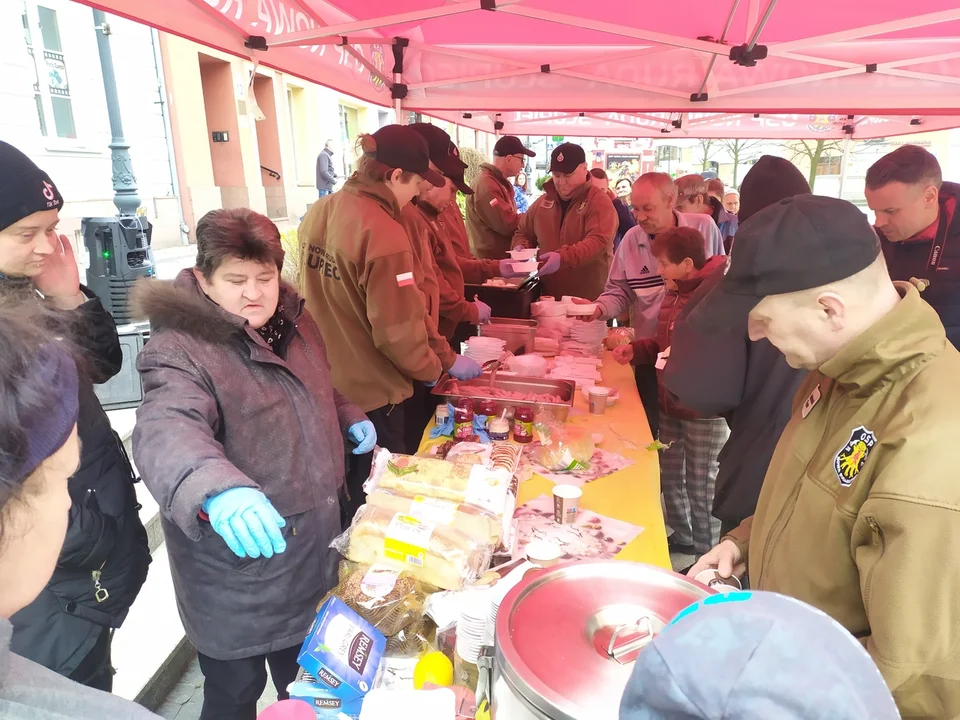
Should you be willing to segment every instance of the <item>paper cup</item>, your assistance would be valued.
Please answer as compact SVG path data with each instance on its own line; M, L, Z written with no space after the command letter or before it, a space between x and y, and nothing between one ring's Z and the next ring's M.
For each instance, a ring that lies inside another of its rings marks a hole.
M535 565L546 568L557 564L562 554L562 550L560 546L555 543L543 540L535 540L527 545L525 549L525 553L528 560Z
M611 391L610 388L595 386L588 389L588 397L590 413L599 415L604 414Z
M713 568L709 568L697 574L694 580L719 592L724 593L741 590L742 586L739 580L735 575L728 578L721 577L717 569Z
M579 505L582 494L582 490L578 487L570 485L555 485L553 489L555 522L562 525L574 524L576 520L579 509Z

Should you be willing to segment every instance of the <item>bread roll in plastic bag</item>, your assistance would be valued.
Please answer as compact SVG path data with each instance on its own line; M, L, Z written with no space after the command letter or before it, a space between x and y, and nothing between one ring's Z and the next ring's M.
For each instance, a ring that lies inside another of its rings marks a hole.
M534 460L551 472L572 472L588 468L595 450L595 444L590 433L581 427L544 423L537 423L536 428L542 446L534 451Z
M476 539L478 542L496 547L500 543L502 528L502 520L492 513L480 507L464 503L459 503L416 495L412 497L395 491L379 490L367 495L366 504L395 513L403 513L427 522L450 526Z
M465 583L474 582L489 566L493 547L452 527L424 521L414 516L367 504L359 509L350 527L330 544L347 559L362 564L383 564L408 572L420 581L447 590L460 590Z

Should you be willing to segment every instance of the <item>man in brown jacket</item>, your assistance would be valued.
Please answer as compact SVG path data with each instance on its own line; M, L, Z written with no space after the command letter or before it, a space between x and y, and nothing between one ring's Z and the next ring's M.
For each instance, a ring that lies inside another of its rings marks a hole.
M428 343L425 301L415 281L416 261L408 235L400 223L401 207L417 194L421 181L443 184L444 178L429 168L428 150L422 138L409 128L390 125L373 134L376 150L363 156L360 169L346 182L342 190L313 204L300 225L302 292L327 344L335 387L364 411L377 427L379 444L395 452L407 451L403 431L405 425L401 403L413 394L413 381L436 383L441 373L441 361ZM393 168L384 180L377 168Z
M891 283L878 238L861 211L845 201L802 194L759 211L741 228L726 276L689 315L689 323L700 332L724 332L747 316L751 340L768 339L792 366L812 371L794 398L794 412L774 452L755 512L691 569L690 575L715 566L723 577L749 569L751 586L792 596L827 612L863 643L881 671L904 718L955 718L960 716L960 607L960 564L952 550L960 544L960 486L956 481L960 427L960 353L949 343L939 317L910 283Z
M535 153L523 146L520 140L513 136L504 136L499 139L494 148L493 164L484 163L473 188L474 194L466 196L466 225L473 254L482 259L501 259L506 258L519 223L513 187L508 178L516 176L524 166L525 157L534 157Z
M613 254L613 241L619 227L619 220L612 202L605 192L591 183L583 148L573 143L563 143L555 148L551 156L550 170L553 178L544 184L544 192L523 216L513 242L513 248L539 247L544 260L544 251L557 252L540 270L541 275L556 273L543 281L543 293L557 297L569 295L595 300L604 290Z

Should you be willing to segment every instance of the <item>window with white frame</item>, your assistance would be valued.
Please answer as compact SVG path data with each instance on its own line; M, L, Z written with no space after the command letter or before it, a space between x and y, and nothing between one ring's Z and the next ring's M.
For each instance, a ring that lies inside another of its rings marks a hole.
M73 139L77 138L66 61L63 50L56 10L25 1L22 18L26 46L35 70L34 92L40 130L45 137L54 134L58 137ZM48 121L52 117L52 127Z

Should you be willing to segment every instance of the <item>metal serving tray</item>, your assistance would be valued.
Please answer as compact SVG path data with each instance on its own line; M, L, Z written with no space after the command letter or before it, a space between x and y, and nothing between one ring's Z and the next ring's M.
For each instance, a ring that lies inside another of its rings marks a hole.
M497 338L505 340L505 350L511 352L516 355L534 352L536 331L538 326L538 321L523 319L492 317L489 322L478 326L478 335Z
M566 380L503 375L498 374L492 387L513 392L551 394L559 396L564 401L560 403L536 403L498 398L490 393L491 372L484 372L480 377L467 381L460 381L445 374L433 389L432 394L454 403L459 398L470 398L476 400L493 400L501 407L533 406L542 414L562 422L566 420L575 398L576 388L574 383Z

